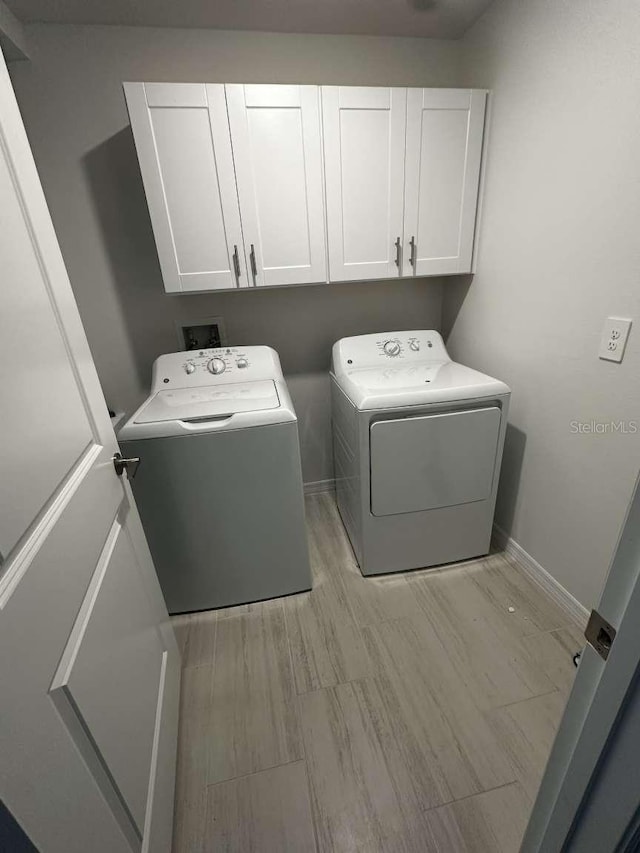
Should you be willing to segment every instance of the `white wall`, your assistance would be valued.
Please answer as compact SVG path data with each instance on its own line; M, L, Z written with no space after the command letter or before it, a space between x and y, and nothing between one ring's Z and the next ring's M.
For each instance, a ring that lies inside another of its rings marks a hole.
M12 64L10 70L44 188L106 397L111 408L131 410L139 401L149 383L151 362L158 354L176 349L175 318L223 314L231 343L267 343L279 350L301 421L303 467L306 482L331 477L327 375L331 343L340 336L394 328L440 327L441 289L439 280L311 287L266 292L174 297L164 294L121 84L125 80L293 82L398 85L452 85L457 69L458 43L415 39L288 35L190 30L36 25L26 27L32 61Z
M640 116L638 88L640 77L640 4L632 0L497 0L463 40L464 84L493 89L488 161L478 268L474 281L449 282L444 289L443 317L454 356L506 381L514 392L497 516L498 522L584 605L591 608L597 601L639 468L639 435L573 435L571 421L640 420ZM598 338L606 315L628 316L636 320L624 362L620 365L597 360Z

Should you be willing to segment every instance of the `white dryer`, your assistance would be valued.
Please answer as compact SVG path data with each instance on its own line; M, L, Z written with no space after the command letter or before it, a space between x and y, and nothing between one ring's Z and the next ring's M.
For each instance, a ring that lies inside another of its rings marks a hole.
M170 614L263 600L312 588L306 535L297 420L276 352L266 346L211 349L162 355L154 362L151 394L117 435L124 455L142 459L132 486Z
M422 330L367 335L342 339L333 346L331 375L334 460L338 508L364 575L369 575L427 567L479 556L489 552L497 488L511 391L503 382L451 361L439 332Z

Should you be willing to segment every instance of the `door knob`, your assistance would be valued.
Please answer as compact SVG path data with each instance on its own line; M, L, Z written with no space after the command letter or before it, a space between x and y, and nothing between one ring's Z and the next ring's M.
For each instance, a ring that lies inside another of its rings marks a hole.
M112 458L115 470L118 476L121 476L126 469L129 479L134 479L141 461L140 457L124 458L120 452L116 452Z

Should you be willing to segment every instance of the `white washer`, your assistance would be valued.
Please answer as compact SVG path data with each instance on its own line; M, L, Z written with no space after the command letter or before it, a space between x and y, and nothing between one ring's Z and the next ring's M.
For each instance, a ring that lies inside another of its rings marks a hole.
M297 420L276 352L266 346L222 348L162 355L154 362L151 395L121 429L118 436L124 457L140 457L141 463L132 485L170 614L263 600L312 588L305 525Z
M333 346L331 375L334 461L338 507L363 574L368 575L432 566L488 554L511 390L503 382L451 361L439 332L422 331L390 332L341 339Z

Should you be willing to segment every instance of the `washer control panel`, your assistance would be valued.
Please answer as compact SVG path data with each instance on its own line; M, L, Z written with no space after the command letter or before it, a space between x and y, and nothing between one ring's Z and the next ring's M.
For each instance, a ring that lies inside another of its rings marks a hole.
M282 380L282 373L277 353L267 346L253 346L251 347L225 347L167 354L159 357L154 364L152 390L181 387L196 387L229 382L256 381L265 379Z
M429 361L448 361L449 357L440 334L433 330L419 330L365 335L342 339L335 344L333 352L334 366L340 365L344 369L380 366L388 362L401 363L409 363Z
M210 374L219 375L229 370L246 370L250 364L248 355L244 350L240 352L237 348L221 348L214 350L203 350L186 354L184 362L182 366L185 374L190 375L200 372L205 368Z

